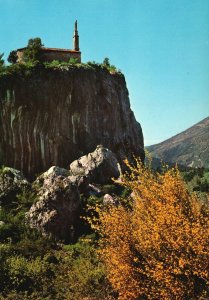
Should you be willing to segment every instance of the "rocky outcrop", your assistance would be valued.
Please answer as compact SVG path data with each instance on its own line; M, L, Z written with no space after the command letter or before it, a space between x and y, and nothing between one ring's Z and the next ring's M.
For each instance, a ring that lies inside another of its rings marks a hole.
M3 167L0 171L0 204L6 204L14 200L17 194L21 193L23 189L27 189L31 186L27 180L24 176L21 171L11 168L7 167Z
M80 193L87 195L100 195L101 191L94 185L91 183L110 183L112 177L118 178L120 175L120 166L114 154L110 150L99 145L94 152L88 154L71 163L70 170L68 170L54 166L37 178L33 184L33 188L37 191L38 201L34 203L27 214L27 219L30 225L46 235L51 235L59 240L70 241L73 239L74 228L80 209ZM109 195L105 195L104 200L105 204L114 202L112 197Z
M78 216L78 214L80 203L80 196L76 185L70 181L70 179L66 176L69 175L67 170L53 166L46 172L37 178L33 185L37 189L38 193L38 201L33 204L26 216L30 226L36 228L45 235L50 235L54 237L58 240L68 241L72 241L74 233L74 225Z
M120 163L126 157L130 158L134 154L143 158L144 154L143 147L143 139L141 127L136 121L133 113L130 108L128 93L124 77L120 74L111 74L106 70L101 68L73 67L63 67L59 69L47 69L43 67L36 67L13 75L1 76L0 81L0 163L9 166L22 170L26 176L33 176L55 165L67 168L70 163L82 155L93 151L97 145L101 144L113 151Z
M108 149L103 147L102 145L98 145L95 151L76 160L70 164L70 173L75 176L82 176L89 177L90 181L91 182L103 184L110 183L112 178L118 178L121 172L119 164L115 155L112 151Z
M24 191L31 192L35 196L33 200L34 202L26 215L27 223L33 228L35 228L44 235L52 236L58 240L68 242L73 240L75 231L78 232L79 216L82 210L82 205L81 198L86 199L92 196L99 198L103 196L103 205L110 205L116 204L115 198L102 189L102 185L112 187L112 178L118 178L120 175L120 166L114 153L101 145L98 145L93 152L81 157L70 164L69 170L55 166L52 166L49 170L38 176L34 182L30 184L21 172L15 169L5 167L0 169L0 206L4 205L8 206L18 199L18 194L22 194ZM0 221L0 226L4 225Z
M72 163L71 163L69 171L65 169L54 166L37 178L33 184L33 188L37 191L38 197L38 201L34 203L27 214L27 218L30 225L46 235L51 235L59 240L70 241L73 237L74 228L79 212L81 202L79 193L90 195L93 193L99 194L101 191L90 183L109 183L112 177L118 178L120 174L120 167L114 154L110 150L99 145L94 152L80 158Z

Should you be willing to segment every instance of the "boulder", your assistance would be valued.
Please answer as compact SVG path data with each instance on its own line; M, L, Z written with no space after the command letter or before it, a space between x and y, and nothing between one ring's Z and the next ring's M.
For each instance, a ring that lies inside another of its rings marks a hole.
M105 184L110 183L112 178L118 178L120 175L120 166L114 153L110 150L106 148L101 145L98 145L95 151L86 155L81 157L70 164L70 171L71 175L76 176L86 176L90 178L90 182L98 183L101 184Z
M74 233L74 227L78 214L80 206L80 196L76 184L71 182L70 178L66 176L69 175L67 170L58 167L53 166L49 170L38 177L34 183L34 187L38 190L38 201L33 204L26 216L31 227L36 228L43 234L55 237L57 240L61 240L67 242L72 241Z
M78 175L74 176L75 175L68 177L72 183L76 184L76 186L77 186L80 193L84 194L88 194L90 186L90 178L87 176L82 176Z
M18 170L8 167L3 167L0 171L0 203L3 205L9 204L9 202L13 201L17 194L21 193L22 190L30 187L30 184L24 176L22 172Z
M103 204L106 205L115 205L116 203L116 202L113 197L109 194L105 194L103 198Z
M54 166L37 178L33 184L33 188L37 191L38 197L38 201L34 203L27 214L27 218L30 226L38 229L43 235L50 235L54 237L58 240L68 241L66 242L72 241L73 237L74 229L80 209L80 192L87 195L94 194L98 195L102 192L95 186L91 183L98 183L103 184L111 182L112 177L118 178L120 175L120 167L118 162L114 153L101 145L99 145L94 152L88 154L71 163L69 171L65 169ZM104 198L104 203L114 202L111 196Z
M41 174L41 175L37 177L33 184L33 185L36 189L44 186L46 189L46 187L51 185L57 177L62 178L64 178L68 176L69 175L69 171L63 168L61 168L57 166L52 166L45 172Z

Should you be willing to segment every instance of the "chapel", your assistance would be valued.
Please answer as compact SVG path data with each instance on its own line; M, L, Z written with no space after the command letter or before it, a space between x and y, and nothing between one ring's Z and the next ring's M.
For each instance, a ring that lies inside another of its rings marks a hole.
M44 61L51 62L54 60L68 62L71 58L76 60L76 62L80 63L81 61L81 53L79 47L79 39L77 21L76 19L74 26L73 43L73 49L52 48L42 47L41 50L42 50L41 61ZM24 62L24 50L28 47L24 47L24 48L17 49L17 62L22 63L20 62Z

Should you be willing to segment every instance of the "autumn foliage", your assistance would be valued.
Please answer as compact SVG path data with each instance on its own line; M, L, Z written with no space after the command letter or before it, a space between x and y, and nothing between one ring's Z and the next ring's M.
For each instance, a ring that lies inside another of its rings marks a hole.
M154 173L137 161L137 166L133 167L127 163L131 172L123 175L121 184L132 191L130 200L117 206L99 207L95 208L100 219L93 219L93 226L101 235L99 253L106 266L108 278L114 289L118 292L120 300L146 299L208 299L209 293L209 224L208 203L201 203L196 194L189 193L177 169L166 170L162 174Z

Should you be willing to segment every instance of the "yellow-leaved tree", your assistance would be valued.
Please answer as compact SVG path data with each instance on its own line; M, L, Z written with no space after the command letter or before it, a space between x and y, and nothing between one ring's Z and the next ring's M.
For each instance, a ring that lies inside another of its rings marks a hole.
M208 203L203 204L194 193L189 193L177 169L165 170L162 174L153 172L138 161L135 168L126 162L131 171L123 175L121 184L132 191L131 198L128 205L122 204L96 208L98 219L93 221L93 226L101 236L99 244L100 248L99 253L106 266L108 278L114 289L118 292L120 300L145 299L180 299L209 299L209 224Z

